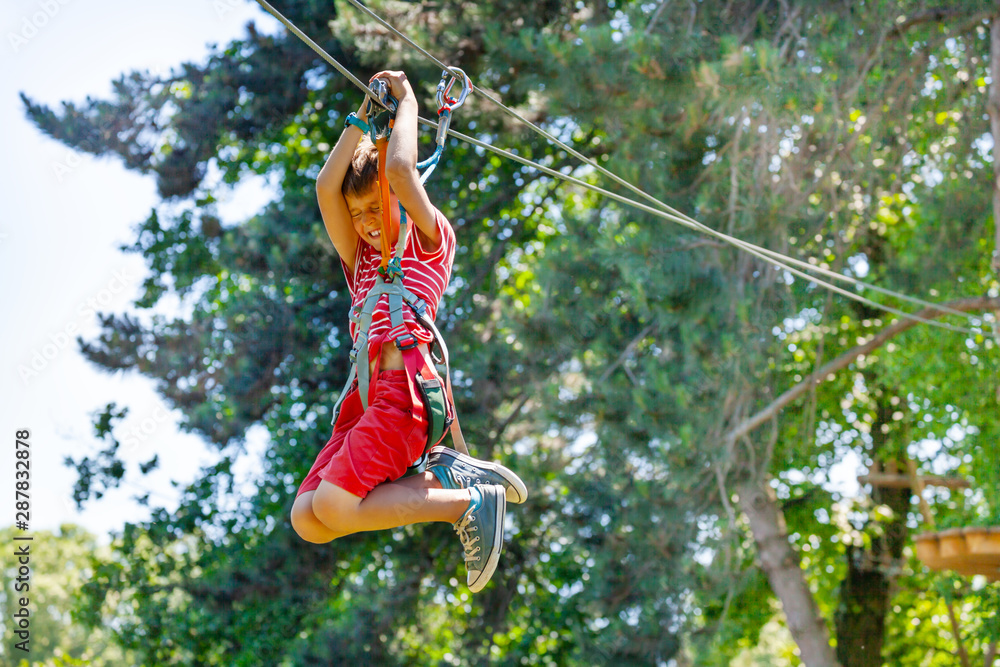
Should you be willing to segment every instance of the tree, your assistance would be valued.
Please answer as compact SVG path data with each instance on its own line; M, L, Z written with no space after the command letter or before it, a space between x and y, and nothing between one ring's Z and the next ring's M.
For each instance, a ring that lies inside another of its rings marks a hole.
M23 653L13 647L25 638L13 635L16 629L14 623L6 623L0 633L4 653L8 656L7 664L26 667L30 664L48 667L62 667L74 665L90 665L94 667L121 667L134 664L132 654L121 650L114 644L112 635L99 626L90 628L71 616L76 597L80 595L90 572L91 558L105 556L94 537L79 527L66 524L60 527L59 532L37 531L30 533L31 539L17 542L13 538L26 536L12 527L0 531L5 544L12 545L8 557L4 559L4 580L10 583L0 591L0 610L6 619L12 619L21 606L21 599L26 600L30 623L29 652ZM19 575L18 569L21 564L12 555L15 546L28 548L30 574ZM15 590L14 582L28 587Z
M980 492L940 511L958 522L997 514L996 398L997 345L990 339L916 325L860 355L857 346L890 326L888 316L776 269L772 263L453 141L432 183L432 197L456 225L459 241L454 287L438 318L460 370L456 399L475 454L502 457L530 483L532 502L512 515L513 534L494 585L475 597L454 589L458 552L445 526L424 526L310 547L293 538L286 519L295 487L328 429L330 399L346 370L345 293L316 212L311 185L355 98L342 78L291 36L263 37L251 27L246 38L161 80L133 72L116 82L116 99L65 106L59 114L25 100L29 114L47 133L88 151L117 154L131 167L155 175L166 204L141 223L129 251L143 253L151 268L140 310L173 291L193 307L191 319L142 325L130 315L103 315L104 334L81 348L101 368L135 370L158 380L162 395L185 413L184 427L218 446L223 459L187 489L179 510L126 529L87 590L92 621L112 599L121 621L119 640L153 664L300 664L335 656L386 664L482 663L492 658L530 664L650 664L676 657L720 665L754 645L779 600L802 659L811 664L916 664L927 648L902 641L912 607L928 580L904 548L914 519L905 489L850 505L822 484L849 451L873 466L918 462L975 477ZM733 1L692 3L373 4L375 9L469 72L473 79L611 170L718 230L895 290L952 303L992 304L1000 287L989 267L990 154L985 142L989 4L969 1L938 9L905 0L860 3ZM408 71L428 101L439 72L352 12L330 17L328 4L297 0L278 8L345 65L362 74L392 62ZM474 97L454 127L595 182L597 176ZM221 229L205 173L213 163L229 184L248 174L272 174L280 184L280 198L243 224ZM266 426L272 438L253 497L237 496L231 475L247 427ZM96 418L105 455L83 462L79 498L115 482L115 405ZM847 361L825 382L803 384L812 372L839 358ZM973 625L988 623L991 597L964 616ZM920 608L925 628L938 628L932 603Z

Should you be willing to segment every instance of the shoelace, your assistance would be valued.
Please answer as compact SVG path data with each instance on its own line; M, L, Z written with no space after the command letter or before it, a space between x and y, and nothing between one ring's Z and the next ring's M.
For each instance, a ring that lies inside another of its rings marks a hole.
M458 488L468 488L480 483L485 483L498 484L505 487L508 485L503 480L497 481L495 475L491 475L487 472L475 467L469 466L459 461L455 461L452 465L446 466L452 479ZM428 467L435 465L445 466L441 463L439 458L428 462Z
M461 480L463 487L468 487L474 484L499 484L503 485L502 482L497 480L497 475L492 474L487 470L475 466L471 466L462 462L457 462L451 467L451 471L456 480Z
M473 477L463 472L458 471L455 467L451 467L451 472L452 476L461 488L470 488Z
M475 515L471 515L468 519L460 525L455 525L455 530L463 546L465 553L464 561L468 562L481 560L476 554L481 550L481 546L473 548L473 545L480 540L479 536L472 537L470 533L474 532L478 532L478 526L472 525L475 521Z

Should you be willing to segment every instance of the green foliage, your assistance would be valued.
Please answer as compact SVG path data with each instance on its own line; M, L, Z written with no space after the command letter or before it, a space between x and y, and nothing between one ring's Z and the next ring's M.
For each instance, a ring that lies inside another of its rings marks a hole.
M922 470L970 476L977 491L933 498L942 525L995 522L1000 514L995 340L916 326L817 386L749 438L729 443L724 434L814 371L888 325L889 316L776 270L768 263L642 212L618 206L452 140L428 190L459 235L454 279L437 319L455 358L457 406L476 455L501 458L529 482L531 502L510 512L510 536L495 583L474 598L462 587L458 545L445 526L429 525L347 538L319 548L296 539L286 519L298 483L328 435L332 397L347 370L347 292L314 204L313 180L359 95L291 35L265 36L250 28L246 37L160 80L135 72L116 81L114 99L52 110L24 101L41 129L83 151L119 155L128 167L156 176L163 199L123 250L143 255L150 272L134 308L147 312L174 294L191 308L188 319L104 315L101 335L81 348L101 368L142 372L221 456L183 491L180 505L118 535L85 589L83 617L96 627L109 617L117 640L146 664L469 664L648 665L680 656L699 664L796 663L746 525L731 490L749 477L770 477L816 602L844 649L881 643L887 664L919 664L932 644L938 661L956 646L943 632L942 598L906 546L916 523L909 492L881 490L849 499L827 489L855 472L837 464L854 454L866 465L901 466L914 457ZM1000 291L990 267L992 157L984 145L989 41L984 2L954 2L940 16L911 1L774 3L738 0L694 3L372 3L372 7L582 153L714 228L895 290L944 301ZM440 72L350 11L332 14L329 3L293 0L278 8L362 78L385 66L405 68L426 111ZM602 180L473 96L454 127L594 183ZM95 421L107 449L78 461L77 500L95 498L127 474L116 463L114 425L125 409L110 405ZM263 174L277 185L275 201L240 224L220 224L214 189ZM996 633L996 586L957 593L977 656ZM249 427L263 426L271 439L248 493L233 477ZM851 591L866 577L891 594L865 607ZM878 636L847 632L867 614L879 622ZM223 174L220 187L203 178L212 164Z
M3 578L7 585L0 589L0 611L7 620L0 631L5 663L14 667L71 667L87 665L93 667L124 667L136 664L134 654L115 645L113 634L99 623L90 625L73 612L95 562L109 555L106 549L99 547L94 537L78 527L67 524L60 527L59 532L39 531L31 532L31 541L15 541L14 537L25 537L24 533L12 527L0 530L0 537L8 547L2 560ZM21 609L21 599L26 599L30 622L29 653L22 653L13 647L25 638L15 636L14 613ZM18 574L20 564L14 554L15 546L29 549L30 578ZM15 590L15 584L23 587Z

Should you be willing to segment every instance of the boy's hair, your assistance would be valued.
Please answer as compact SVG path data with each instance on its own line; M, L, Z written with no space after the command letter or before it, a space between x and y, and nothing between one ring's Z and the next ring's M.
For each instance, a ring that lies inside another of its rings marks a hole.
M342 193L345 197L350 196L357 198L367 195L373 188L377 187L378 173L378 152L376 146L365 136L356 148L342 184Z

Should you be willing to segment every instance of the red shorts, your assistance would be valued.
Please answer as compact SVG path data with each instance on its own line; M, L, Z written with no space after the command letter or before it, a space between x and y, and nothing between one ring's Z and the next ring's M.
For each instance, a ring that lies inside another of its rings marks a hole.
M358 390L352 390L345 399L330 439L320 452L298 491L297 496L317 489L322 479L363 499L377 484L400 478L409 466L421 456L427 443L427 424L424 405L411 392L406 370L388 370L379 373L374 396L370 396L368 411L363 411Z

